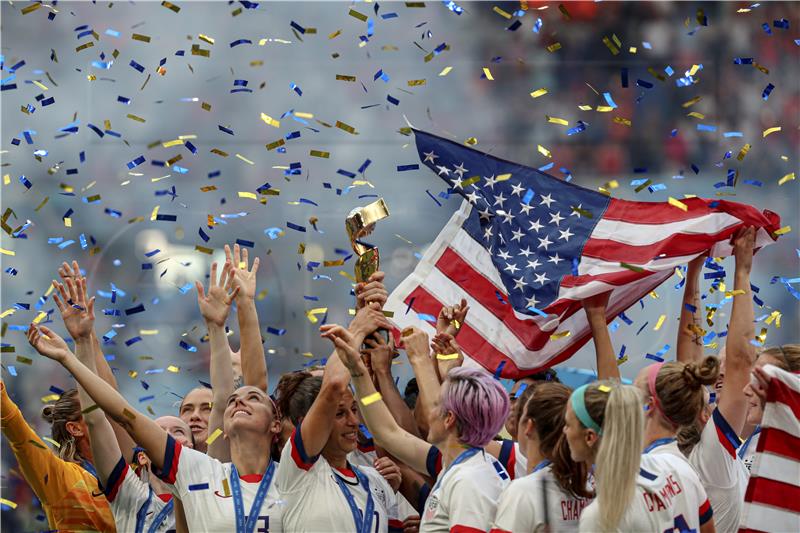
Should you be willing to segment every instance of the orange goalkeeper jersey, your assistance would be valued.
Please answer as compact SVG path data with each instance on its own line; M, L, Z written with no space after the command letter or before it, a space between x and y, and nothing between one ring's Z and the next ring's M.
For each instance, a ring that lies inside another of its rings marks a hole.
M0 382L2 426L2 433L10 443L24 477L41 502L46 513L49 527L61 531L83 531L116 532L115 525L109 504L98 484L97 478L78 464L64 461L51 451L24 419L18 407L7 395L4 384Z

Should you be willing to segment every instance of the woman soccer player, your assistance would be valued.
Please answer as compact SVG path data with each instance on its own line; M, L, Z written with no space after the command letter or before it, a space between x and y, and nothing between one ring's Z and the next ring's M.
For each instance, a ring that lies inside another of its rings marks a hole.
M519 416L519 434L523 435L530 467L528 475L514 480L501 495L492 533L501 533L523 531L536 531L543 526L548 526L553 531L578 531L579 519L583 510L591 501L594 495L587 488L587 468L585 463L572 461L564 430L564 416L571 389L559 383L539 383L533 389Z
M691 479L691 467L684 461L671 461L666 454L642 453L645 429L641 393L633 386L621 385L613 381L601 381L580 387L573 392L567 405L565 431L573 460L595 465L596 499L583 512L580 519L580 531L630 531L699 530L703 533L715 532L713 519L705 492L699 481L691 484L681 481Z
M359 340L339 325L323 326L323 335L335 344L337 354L349 371L358 396L363 417L377 444L414 469L437 479L425 505L419 532L438 532L488 530L494 518L500 493L509 484L509 476L501 464L483 449L502 427L509 411L509 398L501 383L481 370L460 368L452 369L445 379L438 402L430 416L428 438L433 445L405 431L398 425L377 393L358 351ZM428 350L428 336L423 332L411 328L404 331L403 341L408 350Z
M384 532L403 528L397 517L397 507L394 488L373 468L353 465L346 457L357 448L357 436L359 428L358 407L348 387L350 377L335 352L329 358L322 378L312 376L308 373L294 373L283 385L279 401L283 411L295 425L295 430L282 451L280 472L277 479L278 487L287 504L283 520L287 531L355 531L359 533ZM379 328L392 328L381 311L379 304L374 303L360 309L351 325L354 341L360 347L366 337Z

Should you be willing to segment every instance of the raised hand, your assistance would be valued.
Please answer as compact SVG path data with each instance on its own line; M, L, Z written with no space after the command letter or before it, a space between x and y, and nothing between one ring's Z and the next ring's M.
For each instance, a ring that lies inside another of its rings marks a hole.
M366 373L367 370L359 352L357 348L358 342L355 336L349 331L341 326L334 324L327 324L320 327L321 337L328 339L334 344L337 354L340 360L349 371L351 375Z
M61 363L67 360L73 354L64 340L54 332L45 326L37 326L32 323L27 332L27 338L29 343L40 355Z
M368 336L378 329L391 329L391 325L380 309L380 304L376 302L372 302L359 310L348 328L354 339L361 343Z
M231 273L232 267L231 263L226 261L219 279L217 282L217 263L213 262L211 266L208 292L205 291L202 284L197 280L195 284L198 292L198 304L202 316L207 323L223 327L227 319L230 309L233 300L240 291L240 287L231 289L234 281Z
M247 247L242 247L235 243L232 254L229 246L225 245L226 262L232 264L231 274L233 281L233 286L239 289L238 298L243 299L254 299L256 292L256 275L259 267L260 261L258 257L255 258L251 268L249 265L249 253Z
M53 297L69 335L76 340L88 338L93 331L95 318L94 313L95 296L87 300L86 285L86 278L62 276L67 286L54 280L52 285L56 288Z
M587 314L594 316L599 315L605 317L605 313L611 293L611 291L606 292L594 295L587 298L582 301L583 306Z
M356 306L357 310L372 302L377 302L382 309L388 298L388 292L385 287L383 281L386 274L380 270L371 275L367 282L357 284L354 291L357 299Z
M401 336L406 351L409 358L423 357L427 358L430 356L429 339L428 334L418 328L410 327L403 330Z
M382 335L375 335L365 339L364 343L370 348L362 351L369 355L370 366L375 373L385 373L390 374L391 363L395 352L394 341L393 336L389 335L389 343L386 342Z
M431 342L431 346L436 353L436 362L440 377L443 380L449 373L451 369L461 366L464 360L463 354L458 344L452 336L446 333L437 333Z
M444 306L438 314L436 328L437 333L446 333L452 336L456 335L463 324L469 309L466 300L462 298L459 304L452 306Z

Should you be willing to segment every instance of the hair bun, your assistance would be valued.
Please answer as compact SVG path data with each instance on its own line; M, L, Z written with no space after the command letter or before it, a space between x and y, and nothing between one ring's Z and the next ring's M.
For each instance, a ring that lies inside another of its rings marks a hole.
M41 414L42 418L50 424L53 424L54 420L54 405L50 404L43 407Z
M718 359L712 356L708 356L698 365L694 363L685 364L683 371L683 377L687 385L691 388L696 389L703 385L711 385L715 383L718 378L720 363Z

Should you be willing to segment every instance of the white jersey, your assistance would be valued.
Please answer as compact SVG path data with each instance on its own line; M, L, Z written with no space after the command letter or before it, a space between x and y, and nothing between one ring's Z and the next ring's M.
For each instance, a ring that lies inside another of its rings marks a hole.
M336 479L341 480L354 499L358 512L363 516L368 500L367 494L352 469L335 469L321 456L310 457L306 454L302 439L300 426L298 425L282 451L281 460L282 466L276 476L277 485L286 503L286 509L283 517L285 529L292 532L355 531L355 521L348 500ZM374 505L371 532L387 533L391 530L402 529L402 525L397 519L397 505L394 492L384 478L373 467L355 467L367 478Z
M737 455L742 460L749 472L752 468L753 463L755 459L760 433L760 428L757 428L751 436L743 442L737 451Z
M474 530L488 531L495 517L498 503L501 493L509 484L509 476L501 464L489 454L481 450L458 463L450 465L446 470L441 470L442 460L441 452L433 445L429 451L427 462L428 474L437 480L425 503L419 529L420 533L446 533L454 530L470 531Z
M149 484L139 478L121 455L119 460L105 484L104 491L114 517L117 532L135 532L139 519L143 520L143 532L148 533L156 516L162 517L154 531L161 533L175 530L175 518L171 495L156 495L152 490ZM170 507L162 514L166 506Z
M551 532L577 532L579 527L579 519L583 510L593 499L577 497L563 491L552 474L552 465L548 464L526 476L515 479L503 492L500 498L494 523L492 533L532 532L541 526L547 524Z
M348 454L348 461L353 465L357 467L367 467L372 468L378 457L372 438L365 443L359 443L356 450ZM417 516L419 514L410 502L400 493L395 493L397 504L397 518L402 521L406 519L410 516Z
M714 511L716 529L721 533L735 532L738 528L740 515L749 478L749 471L737 453L740 442L739 438L720 412L717 407L701 433L701 439L693 449L689 456L689 461L696 471L707 492Z
M617 531L649 531L653 532L674 531L698 531L702 525L712 519L713 513L704 489L696 474L686 460L669 453L647 453L642 455L639 475L637 476L634 496L617 527ZM580 519L580 532L600 531L598 500L595 500L584 510Z
M193 532L203 532L236 531L236 520L230 480L232 463L223 463L203 453L182 446L170 436L168 436L163 468L158 474L161 479L170 485L171 492L183 502L188 529ZM279 533L283 531L282 520L283 504L276 486L276 480L281 469L276 463L276 470L260 510L254 530L260 533ZM240 476L240 482L245 518L250 515L252 504L259 486L262 476L257 474Z

